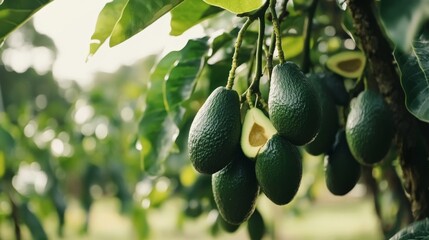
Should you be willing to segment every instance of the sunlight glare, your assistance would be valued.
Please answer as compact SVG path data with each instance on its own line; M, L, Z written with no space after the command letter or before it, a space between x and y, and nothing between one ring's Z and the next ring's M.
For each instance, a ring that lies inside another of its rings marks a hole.
M177 37L173 37L169 35L170 29L170 22L171 16L167 14L139 33L122 43L112 48L108 46L109 39L99 48L98 52L94 55L86 62L89 52L89 48L91 41L91 36L95 28L98 15L108 0L98 1L76 0L56 0L40 10L34 17L34 23L36 30L51 37L53 39L58 50L58 57L54 64L53 69L54 76L60 80L75 80L81 85L86 85L90 84L91 80L98 71L113 73L122 65L130 65L146 56L164 51L178 50L184 46L188 39L203 36L203 30L201 26L194 27L181 36Z

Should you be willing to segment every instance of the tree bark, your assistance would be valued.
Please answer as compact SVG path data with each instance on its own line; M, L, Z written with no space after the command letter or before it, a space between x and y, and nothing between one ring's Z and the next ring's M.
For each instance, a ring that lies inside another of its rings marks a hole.
M403 173L403 177L404 187L408 195L411 204L413 216L417 220L422 219L429 216L429 186L426 175L429 175L429 166L419 163L420 159L415 153L418 143L419 132L418 128L419 122L407 110L405 106L405 97L400 84L400 81L392 53L392 49L382 32L376 18L373 13L373 0L348 0L347 3L354 22L355 34L360 40L361 47L367 58L369 69L369 77L376 81L380 92L383 96L392 111L397 132L395 139L395 143L399 151L400 162Z

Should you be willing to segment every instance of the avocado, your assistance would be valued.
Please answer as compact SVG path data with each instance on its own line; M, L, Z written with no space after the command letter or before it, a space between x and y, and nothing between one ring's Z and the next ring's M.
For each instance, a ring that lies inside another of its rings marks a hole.
M325 158L325 182L328 189L332 194L341 196L346 194L354 188L359 179L361 171L361 167L359 163L355 160L350 151L346 139L345 132L343 129L337 132L335 142L330 152Z
M241 147L245 155L249 158L255 158L259 150L266 142L273 135L278 132L277 131L269 120L262 111L255 107L248 110L245 116L242 128L241 139Z
M220 216L218 216L217 220L220 225L222 228L224 230L229 233L233 233L237 231L240 226L240 224L232 224L226 221Z
M265 224L262 216L258 209L254 209L256 210L254 212L248 221L247 225L247 229L249 236L250 239L253 240L261 240L265 234L266 230Z
M365 65L366 60L365 56L362 52L358 51L343 51L332 56L327 59L326 63L326 67L330 70L344 77L349 78L358 78L362 75Z
M341 76L332 72L328 71L327 72L321 73L320 78L324 84L326 86L336 105L343 106L345 106L349 104L350 100L350 96L345 87L344 80Z
M208 174L213 174L226 166L231 161L235 151L239 145L241 129L240 108L239 94L234 90L230 90L224 87L217 87L210 95L197 113L191 125L189 133L188 144L189 157L194 167L198 172Z
M365 90L359 94L357 98L353 99L350 105L351 109L347 117L345 129L347 142L351 152L355 159L360 163L364 165L371 165L382 160L387 153L389 149L394 136L394 130L392 114L390 110L385 103L381 95L372 90Z
M318 135L316 137L313 141L305 145L305 150L312 155L319 155L327 152L331 147L335 140L335 136L339 126L338 116L337 109L335 105L334 101L329 92L327 88L323 82L321 76L318 74L313 74L309 76L309 80L312 84L317 93L321 107L321 123Z
M256 173L256 177L263 193L274 203L278 205L283 205L289 203L297 193L302 176L302 167L301 156L296 146L295 146L279 135L275 133L260 150L257 156L255 168Z
M292 62L287 62L277 65L273 69L268 102L269 112L269 116L274 126L280 135L288 139L292 144L299 145L303 145L313 140L317 134L319 130L321 118L321 109L317 94L305 76L296 64Z
M219 212L223 219L231 224L238 225L248 220L255 208L256 201L259 191L258 181L256 180L254 162L248 160L241 151L237 151L237 157L223 169L212 175L212 189L214 198Z

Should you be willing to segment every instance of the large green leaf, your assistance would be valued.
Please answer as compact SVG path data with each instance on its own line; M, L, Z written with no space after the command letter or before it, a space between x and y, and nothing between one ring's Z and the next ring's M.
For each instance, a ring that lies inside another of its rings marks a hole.
M416 222L408 226L397 233L389 240L418 240L416 239L424 240L428 240L429 238L429 220L427 217L426 219Z
M263 0L233 0L235 1L227 0L203 0L207 3L211 5L220 7L229 11L237 14L254 11L255 10L259 8L263 5L265 1Z
M211 16L223 10L219 8L209 5L204 2L200 0L186 0L171 11L171 30L170 34L174 36L180 35L187 30L197 24Z
M406 96L406 106L411 113L422 121L429 122L429 41L423 40L413 42L410 54L405 54L397 48L394 53L395 58L399 66L401 73L401 83Z
M90 49L90 54L94 54L105 41L111 34L117 22L121 16L121 14L128 1L129 0L113 0L105 5L105 6L100 13L98 17L96 26L93 34L91 38Z
M429 18L429 1L425 0L415 0L411 1L395 0L381 0L380 7L380 15L389 36L396 46L407 53L411 48L412 41L413 41L420 28Z
M114 46L121 43L144 29L176 6L184 0L128 0L127 4L123 10L122 14L120 18L114 28L111 35L110 42L110 46Z
M201 39L189 40L185 47L180 52L181 56L179 60L176 62L174 67L168 75L165 82L165 90L164 92L166 108L169 112L174 111L180 104L189 99L194 89L195 84L199 74L204 65L209 48L206 37Z
M12 32L23 24L35 13L51 1L52 0L40 0L36 1L20 0L5 0L0 6L0 42L3 42L6 37Z
M175 119L168 115L164 105L163 94L164 80L173 67L175 62L180 58L180 52L174 51L166 55L156 66L150 77L150 87L146 99L146 108L143 116L140 122L139 129L140 139L142 146L143 168L151 173L157 173L160 167L159 163L166 158L175 140L172 136L177 135L178 128L175 124Z

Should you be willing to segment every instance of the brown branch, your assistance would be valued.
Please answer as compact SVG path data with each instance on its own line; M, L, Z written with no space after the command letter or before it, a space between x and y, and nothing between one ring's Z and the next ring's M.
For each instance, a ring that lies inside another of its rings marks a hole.
M348 6L354 22L355 32L356 36L360 39L362 48L367 58L369 66L369 77L376 81L380 92L384 97L393 113L397 133L395 142L399 150L401 167L403 169L405 189L409 195L411 203L413 215L415 219L421 219L429 216L429 190L427 181L423 181L429 170L416 163L416 156L412 154L416 147L416 141L418 134L418 122L407 110L405 106L404 95L400 85L399 77L396 70L392 53L392 49L386 39L383 35L378 23L373 14L373 0L348 0Z

